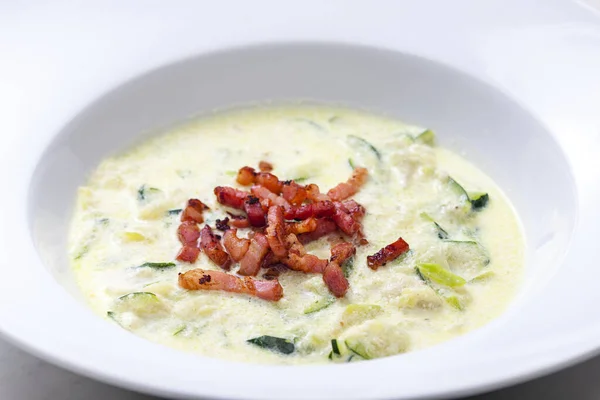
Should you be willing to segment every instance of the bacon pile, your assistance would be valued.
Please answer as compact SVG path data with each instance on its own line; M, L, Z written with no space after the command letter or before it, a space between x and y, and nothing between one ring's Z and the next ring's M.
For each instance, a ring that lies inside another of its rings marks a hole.
M261 160L259 170L246 166L239 170L236 180L241 186L251 186L249 191L219 185L213 190L219 204L238 210L236 214L228 212L228 218L216 220L216 228L224 232L222 237L214 232L208 224L200 230L198 225L204 221L202 214L208 207L196 199L190 199L182 214L178 234L182 247L176 259L192 263L197 260L201 249L211 261L226 271L230 270L233 263L240 263L237 273L245 278L223 272L194 269L179 276L180 287L191 290L221 290L254 295L267 300L278 301L283 295L283 290L277 279L278 275L286 269L310 273L322 274L325 283L335 297L344 297L349 286L340 266L356 253L355 245L363 245L368 243L364 236L361 221L365 213L364 207L348 197L357 193L369 178L366 168L355 168L351 177L325 193L321 193L317 184L302 185L292 180L282 181L272 173L273 166ZM307 252L304 245L334 232L345 234L350 241L339 240L331 249L331 259L325 260ZM247 238L238 237L237 228L252 228ZM258 275L261 269L266 269L262 280L251 278Z

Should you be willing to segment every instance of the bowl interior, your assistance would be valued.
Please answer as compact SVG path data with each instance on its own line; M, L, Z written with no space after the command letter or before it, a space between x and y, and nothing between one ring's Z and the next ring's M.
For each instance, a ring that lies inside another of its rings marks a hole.
M66 255L66 239L77 188L102 159L168 127L197 115L236 105L303 100L330 103L365 109L435 129L442 145L463 154L493 178L511 199L522 221L528 246L526 276L519 301L536 292L556 271L566 251L576 218L576 202L573 182L565 157L550 134L527 111L493 87L441 64L411 55L374 48L336 44L305 44L259 46L208 54L178 62L151 72L124 84L102 97L85 109L57 135L40 160L30 186L29 199L29 216L31 233L44 264L61 285L76 297L80 296L72 278Z

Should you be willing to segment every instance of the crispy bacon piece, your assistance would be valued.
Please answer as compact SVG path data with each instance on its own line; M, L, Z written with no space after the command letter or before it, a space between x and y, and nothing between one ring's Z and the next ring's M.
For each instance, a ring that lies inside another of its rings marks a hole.
M176 257L177 260L185 262L194 263L197 259L199 255L200 251L200 249L196 246L184 245L179 252Z
M222 220L220 219L216 219L215 226L216 224L216 229L223 231L226 231L230 229L229 222L229 218L227 217Z
M237 237L237 229L233 228L225 231L223 238L225 248L231 257L234 261L239 262L244 256L248 250L250 243L250 239L240 238Z
M239 184L246 186L252 185L255 181L256 174L255 169L247 166L244 166L239 170L237 175L236 180Z
M279 196L267 188L259 185L254 185L251 189L252 194L259 198L262 201L266 201L265 205L268 207L275 205L283 207L287 210L291 207L289 203L282 197Z
M283 264L279 263L278 263L268 267L267 271L263 273L262 278L266 279L267 280L272 280L278 278L281 273L282 272L289 269Z
M200 230L196 222L186 220L181 223L178 228L178 237L180 241L184 246L187 245L197 247L197 241L200 236Z
M269 244L265 235L257 232L251 240L248 250L240 261L240 267L238 272L240 275L253 276L257 275L261 267L263 260L269 251Z
M267 161L261 160L259 163L259 170L262 172L271 172L273 169L273 165Z
M326 194L322 194L318 185L314 184L310 184L305 186L305 189L307 193L307 198L312 201L314 202L325 201L330 201L331 199Z
M283 289L277 279L266 281L259 280L249 277L240 278L224 272L199 269L194 269L181 274L180 272L178 280L180 287L190 290L220 290L229 292L246 294L258 297L265 300L274 301L280 300L283 296Z
M210 208L197 199L189 199L187 205L181 214L181 221L193 221L197 223L202 223L204 220L203 215L203 211Z
M328 219L316 219L316 223L317 225L314 231L308 233L304 233L297 236L299 240L302 244L306 244L313 241L317 240L322 237L337 230L337 225L332 220Z
M230 212L227 212L230 218L229 224L232 226L236 228L246 228L250 227L250 223L246 217L242 215L237 215Z
M258 172L255 177L255 183L266 188L277 195L279 195L281 192L283 184L279 181L278 177L268 172Z
M280 257L275 256L275 254L271 251L269 251L264 258L261 267L264 268L268 268L274 265L276 265L280 263L281 259Z
M284 264L290 268L290 269L307 273L322 273L327 264L327 261L320 259L314 255L307 253L303 245L299 241L295 234L289 234L286 238L286 242L288 249L288 254L280 261Z
M360 220L365 214L365 208L354 200L353 199L349 199L349 200L342 201L342 204L345 208L352 216L355 220Z
M244 204L244 209L247 215L248 220L251 226L257 227L261 227L265 225L265 213L262 207L258 198L254 196L249 196Z
M270 248L276 257L282 257L287 254L287 250L285 240L285 233L286 235L284 217L282 208L278 206L271 206L269 209L267 218L268 222L266 230L266 237Z
M352 214L344 204L340 202L334 202L335 212L333 216L333 220L340 229L346 234L353 237L357 238L360 244L366 244L367 242L362 231L362 225L358 219L361 218L355 218L355 214L358 217L357 213Z
M340 183L336 186L329 190L327 194L332 201L340 201L346 199L351 196L357 193L358 191L367 180L368 176L368 172L366 168L360 167L355 168L351 177L345 182Z
M247 199L250 195L250 193L233 188L227 187L217 186L214 190L218 202L226 206L242 210L244 209L244 204Z
M395 259L409 250L409 245L401 238L392 243L386 246L373 255L367 257L367 263L370 268L376 271L378 268Z
M286 223L285 229L286 233L302 234L312 232L316 230L318 226L317 219L313 217L297 222L292 222Z
M323 272L323 279L330 292L339 298L344 296L349 288L349 284L342 270L341 266L346 260L354 255L356 251L355 247L351 243L345 242L341 242L331 247L331 257Z
M335 209L334 203L330 201L320 201L313 203L305 204L298 207L292 207L284 211L284 215L286 219L291 220L303 220L307 219L311 217L320 218L330 217L334 215Z
M300 185L293 181L284 181L282 189L282 195L284 199L294 206L298 206L302 204L307 197L307 192L304 186Z
M232 263L232 258L225 252L219 240L221 238L213 234L210 226L205 225L200 234L200 246L210 260L225 270L229 270Z

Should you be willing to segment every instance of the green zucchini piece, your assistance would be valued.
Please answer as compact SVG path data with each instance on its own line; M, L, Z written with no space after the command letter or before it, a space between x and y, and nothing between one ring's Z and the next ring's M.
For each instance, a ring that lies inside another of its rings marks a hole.
M351 157L350 159L349 157L348 162L348 163L352 170L353 168L353 171L356 167Z
M445 252L448 263L453 270L477 270L488 265L491 262L489 256L486 250L482 245L475 241L464 241L446 240Z
M225 175L232 177L237 176L238 172L238 171L231 170L227 170L223 173L225 173Z
M495 273L492 271L487 271L471 279L469 282L470 283L484 282L490 279L495 276Z
M285 339L268 335L264 335L259 337L248 339L247 342L257 346L271 351L280 353L285 354L292 354L295 350L295 345L291 342Z
M351 257L345 261L341 267L344 274L345 278L349 278L349 277L352 273L354 269L354 257Z
M308 177L304 176L303 177L299 177L292 180L295 181L297 183L303 182L309 179Z
M448 183L451 189L462 199L469 201L469 196L465 189L455 180L451 177L448 177Z
M428 263L422 263L417 265L416 269L417 268L421 276L427 279L442 285L450 287L457 287L462 286L467 283L463 278L445 269L438 264Z
M368 354L366 349L363 343L357 340L350 338L352 339L349 339L345 340L345 344L348 349L356 355L360 356L362 358L367 360L371 358Z
M154 293L148 292L135 292L124 295L118 298L115 304L115 312L132 312L138 314L153 314L163 310L163 305L159 298Z
M187 326L185 325L183 325L178 328L177 328L173 334L173 336L176 336L180 334L187 329Z
M478 192L477 193L473 193L469 195L470 200L472 207L473 210L478 211L486 207L489 201L489 197L488 193Z
M144 268L146 267L159 270L160 270L173 267L177 264L170 262L147 262L135 267L138 268Z
M332 353L336 355L341 355L341 353L338 344L337 339L331 339Z
M374 318L383 312L382 307L378 305L368 304L349 304L346 308L342 314L341 318L345 325L356 325L361 323L367 320Z
M138 188L137 194L137 198L139 202L140 201L150 200L151 196L160 192L161 192L161 190L157 188L152 187L148 187L147 188L145 184Z
M435 133L431 130L428 129L423 132L417 136L416 135L415 141L419 143L424 144L431 146L435 146Z
M353 135L347 135L347 139L350 146L356 149L365 149L370 151L376 156L377 160L381 161L382 157L378 149L366 140L360 137Z
M464 308L459 298L455 294L450 294L435 287L431 283L429 279L424 276L421 272L418 267L415 267L415 271L418 277L435 292L437 296L438 296L448 304L452 307L458 310L462 311Z
M448 239L449 236L446 230L441 227L433 218L423 211L420 215L420 216L426 220L433 223L437 233L438 238L443 240Z
M309 314L314 313L318 311L320 311L328 307L334 303L335 302L335 298L331 296L327 296L329 297L324 297L316 301L308 307L302 312L305 314Z
M168 210L167 213L169 215L177 215L181 213L182 211L182 209L170 209L172 210Z

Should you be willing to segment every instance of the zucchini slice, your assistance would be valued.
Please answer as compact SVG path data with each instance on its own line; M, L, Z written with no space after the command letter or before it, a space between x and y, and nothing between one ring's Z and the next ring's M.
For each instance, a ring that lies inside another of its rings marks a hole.
M424 144L431 146L434 146L436 137L435 133L431 130L428 129L423 132L417 136L416 135L415 141L419 143Z
M174 267L176 266L176 264L171 262L147 262L135 267L138 268L153 268L151 269L161 270Z
M115 304L114 312L118 313L123 312L132 312L139 315L148 315L157 313L163 311L164 307L161 301L154 293L148 292L135 292L124 295L118 298Z
M463 200L465 200L469 202L471 206L471 210L475 211L479 211L486 207L489 201L489 194L484 192L474 192L470 194L464 189L464 187L451 177L448 177L448 183L453 191Z
M455 271L462 271L470 273L476 273L480 271L480 269L486 266L490 263L490 258L486 250L482 245L475 241L467 241L445 240L445 249L444 249L447 261L451 269Z
M427 213L423 212L420 215L422 218L432 223L433 223L434 226L436 230L438 238L444 240L449 238L448 232L444 229L430 216Z
M466 284L466 280L459 276L447 270L438 264L428 263L422 263L418 264L416 268L421 276L427 279L442 285L450 287L457 287L462 286Z
M285 339L268 335L264 335L259 337L248 339L247 342L257 346L271 351L276 352L283 354L292 354L295 350L295 345L291 342Z
M327 296L329 297L324 297L316 301L312 304L306 308L304 309L303 313L306 314L311 314L324 309L335 303L335 298L331 296Z
M343 313L341 319L345 325L356 325L361 323L367 320L374 318L383 312L382 306L371 304L351 304L346 307Z

